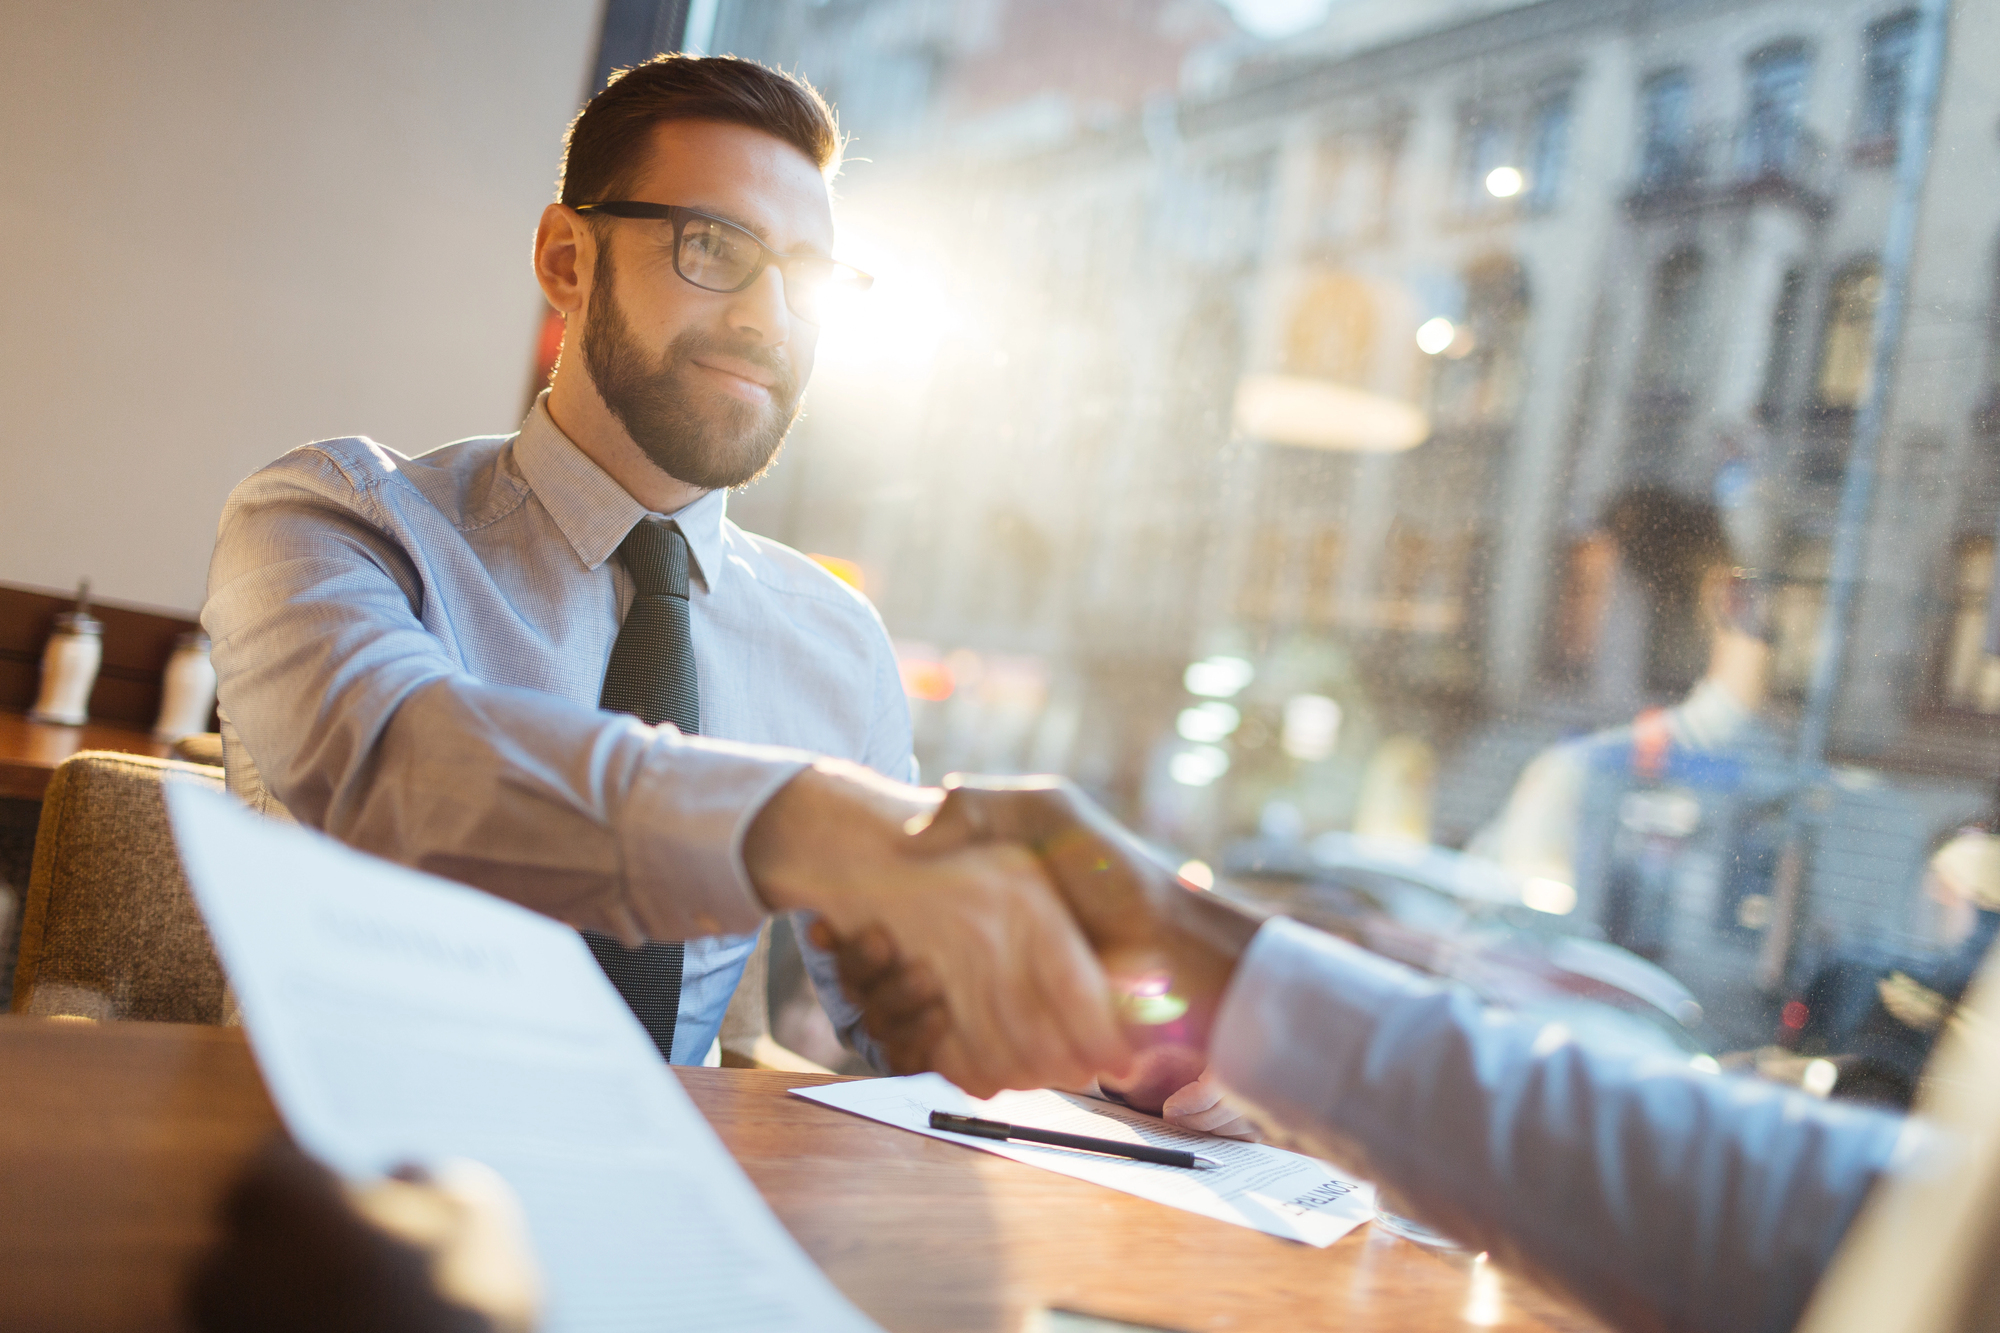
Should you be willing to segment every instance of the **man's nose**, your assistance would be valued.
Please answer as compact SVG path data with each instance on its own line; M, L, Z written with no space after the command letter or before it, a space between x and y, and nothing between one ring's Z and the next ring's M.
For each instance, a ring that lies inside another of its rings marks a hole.
M733 295L726 316L732 331L753 338L762 345L779 346L788 341L792 316L786 301L783 274L776 265L769 265L761 272L749 287Z

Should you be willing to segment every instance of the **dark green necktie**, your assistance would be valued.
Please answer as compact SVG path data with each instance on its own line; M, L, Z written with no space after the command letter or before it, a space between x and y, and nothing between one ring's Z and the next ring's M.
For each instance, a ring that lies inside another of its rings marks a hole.
M646 519L635 525L618 550L636 590L615 642L601 692L600 707L606 711L631 713L649 724L670 722L686 735L699 733L699 689L690 636L689 597L689 550L683 533L670 521ZM587 930L582 934L599 963L667 1060L671 1057L684 965L683 941L652 941L632 950L610 936Z

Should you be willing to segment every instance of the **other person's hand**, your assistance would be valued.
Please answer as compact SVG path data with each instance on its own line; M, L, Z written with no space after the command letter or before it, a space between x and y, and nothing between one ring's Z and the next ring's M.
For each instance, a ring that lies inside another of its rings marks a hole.
M896 960L925 985L923 1033L906 1032L890 1056L902 1066L937 1070L976 1095L1052 1082L1083 1083L1099 1070L1126 1071L1132 1055L1114 1017L1105 971L1035 853L1008 838L910 834L938 805L938 795L886 781L859 769L826 761L799 774L767 803L745 837L744 862L769 907L817 911L829 937L867 942L864 956ZM885 1015L903 1008L885 991Z
M1241 1107L1232 1102L1221 1085L1205 1069L1197 1079L1183 1086L1165 1099L1160 1113L1168 1123L1200 1132L1252 1142L1261 1142L1264 1136L1259 1126Z

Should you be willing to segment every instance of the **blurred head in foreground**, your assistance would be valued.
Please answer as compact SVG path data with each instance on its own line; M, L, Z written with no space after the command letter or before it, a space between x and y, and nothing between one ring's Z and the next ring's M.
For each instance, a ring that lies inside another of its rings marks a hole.
M223 1203L220 1241L201 1260L187 1288L187 1321L199 1333L529 1333L538 1325L542 1288L519 1202L498 1174L478 1163L457 1160L367 1183L346 1183L279 1134L246 1166Z

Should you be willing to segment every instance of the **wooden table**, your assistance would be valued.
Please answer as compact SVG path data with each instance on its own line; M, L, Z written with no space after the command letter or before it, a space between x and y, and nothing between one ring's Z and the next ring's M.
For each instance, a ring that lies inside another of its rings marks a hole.
M1035 1306L1056 1306L1187 1330L1594 1330L1597 1326L1480 1262L1439 1256L1367 1226L1324 1251L1294 1244L788 1097L784 1090L828 1077L727 1069L679 1069L684 1085L785 1225L842 1289L891 1333L1014 1333ZM178 1278L212 1236L211 1212L228 1179L278 1123L239 1030L152 1024L83 1025L0 1017L0 1327L15 1333L172 1329Z
M19 712L0 710L0 797L40 801L56 766L81 750L109 750L167 758L170 746L154 740L149 733L116 724L91 722L79 727L56 726L35 722Z

